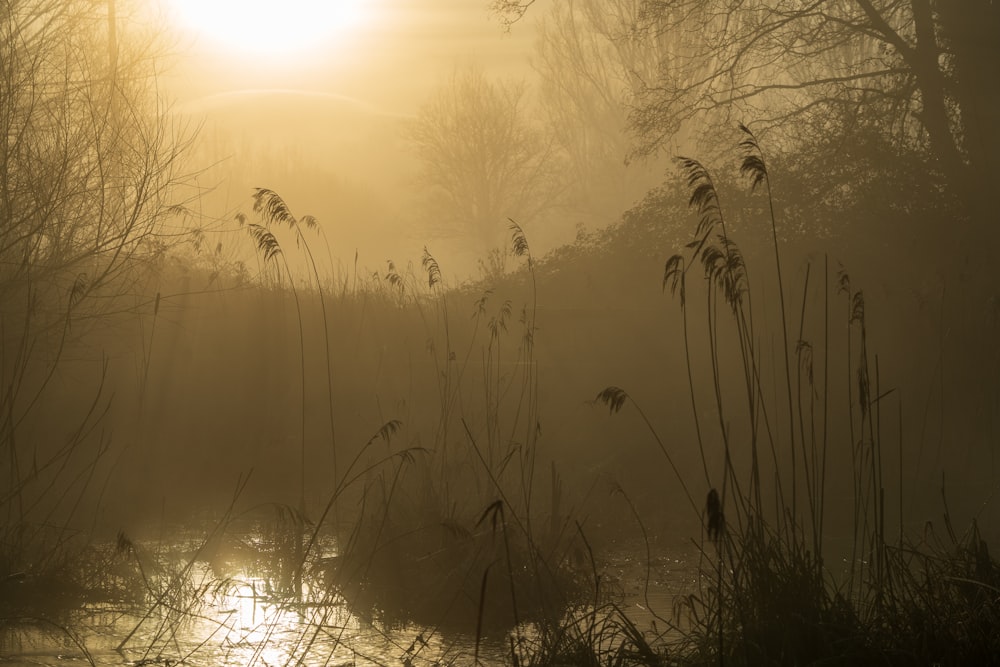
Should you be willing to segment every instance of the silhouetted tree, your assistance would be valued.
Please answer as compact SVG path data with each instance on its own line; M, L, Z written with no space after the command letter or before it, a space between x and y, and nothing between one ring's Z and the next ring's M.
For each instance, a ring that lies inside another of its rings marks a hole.
M540 130L527 114L526 86L520 82L505 80L491 81L478 69L464 69L455 72L448 83L436 92L407 129L407 137L420 160L420 182L424 187L431 215L454 229L469 230L489 251L506 232L508 217L525 224L555 204L558 190L552 148Z
M651 32L668 36L675 46L669 60L663 63L658 80L649 84L634 119L645 152L657 150L685 120L709 112L734 114L766 124L786 124L797 117L848 117L875 124L904 145L925 147L952 187L971 193L995 181L998 171L994 161L1000 147L1000 131L991 120L1000 101L1000 85L993 69L1000 60L1000 5L989 0L810 0L729 2L714 0L647 0L642 26Z
M141 293L142 279L178 235L163 224L170 210L166 202L184 146L153 94L153 69L146 36L136 41L119 34L113 5L80 0L14 0L0 3L0 172L0 479L0 513L4 517L0 563L13 568L22 567L20 547L32 541L31 521L50 520L60 503L69 510L87 485L78 478L70 487L55 483L59 476L79 473L66 463L73 457L84 457L80 464L93 467L105 442L83 455L79 445L91 436L104 411L104 401L81 396L82 414L60 414L68 434L63 442L43 442L21 435L27 417L42 406L67 344L90 324L144 302L150 312L159 307L159 297ZM92 390L100 394L98 377Z
M509 29L512 25L523 18L529 7L535 3L535 0L490 0L489 7L497 16L505 27Z
M717 129L719 121L754 121L759 128L780 124L784 135L793 121L807 119L812 129L826 125L826 132L849 131L851 123L874 127L908 149L925 148L949 185L980 214L992 209L984 197L997 182L1000 129L993 120L1000 101L1000 80L994 74L1000 58L1000 5L992 0L759 0L732 2L725 0L642 0L642 13L634 27L659 38L659 70L655 80L647 81L631 121L641 139L637 153L660 151L689 120L698 119ZM507 25L520 19L532 4L531 0L492 0L489 5Z
M647 160L627 164L632 142L628 124L628 111L644 82L656 77L659 51L656 40L634 30L643 0L554 0L541 21L536 60L532 63L540 78L540 104L548 120L547 128L565 160L569 191L567 201L574 213L590 223L609 224L662 179L662 166Z

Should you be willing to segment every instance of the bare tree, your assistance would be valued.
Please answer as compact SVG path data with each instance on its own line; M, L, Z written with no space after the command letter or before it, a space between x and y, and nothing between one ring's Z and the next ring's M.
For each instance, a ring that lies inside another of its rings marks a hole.
M431 215L454 229L469 230L489 251L507 228L507 219L512 218L525 225L556 203L558 189L552 150L539 128L528 116L525 83L507 80L491 81L478 69L464 69L455 72L448 83L438 90L407 129L407 137L420 161L420 184L425 187Z
M530 7L535 4L536 0L490 0L489 7L494 13L506 29L510 29L512 25L521 20L525 15Z
M106 408L105 399L95 398L82 407L80 415L61 415L65 420L82 420L63 442L42 443L20 436L26 419L41 408L68 344L94 322L147 298L150 311L159 305L159 298L139 292L143 278L176 236L164 224L170 210L165 201L177 177L178 159L186 144L167 119L153 90L149 35L136 40L119 34L114 2L105 5L83 0L3 0L0 4L0 129L5 139L0 145L0 404L0 473L3 479L0 507L9 529L18 531L17 545L22 543L33 516L73 506L86 485L78 479L67 487L55 483L73 457L84 458L91 467L107 442L98 437L97 449L82 454L80 444L98 433L93 430ZM91 390L100 398L102 381L99 376Z
M759 121L763 127L812 116L823 120L847 117L876 125L899 142L928 149L951 185L968 193L996 179L995 159L1000 143L1000 131L986 117L995 111L1000 85L991 72L1000 58L1000 5L989 0L946 1L939 0L755 0L732 3L725 0L647 0L642 26L655 34L669 35L677 47L670 59L663 62L658 79L650 83L633 118L645 152L655 151L687 120L721 113Z
M610 223L662 180L661 166L652 161L627 162L631 152L632 138L628 122L628 110L647 81L654 79L659 65L661 50L657 38L635 30L643 0L555 0L542 19L534 66L540 78L540 101L548 121L548 129L564 157L571 190L568 199L576 214L598 224Z
M1000 101L1000 82L994 72L1000 57L1000 2L983 0L642 0L643 10L636 28L660 37L667 49L661 56L658 77L647 82L631 122L642 140L636 152L647 155L664 147L688 120L755 120L760 128L805 118L815 125L834 125L843 118L878 127L897 141L927 149L958 194L976 200L997 181L1000 129L993 120ZM507 27L525 15L534 0L492 0L489 5Z

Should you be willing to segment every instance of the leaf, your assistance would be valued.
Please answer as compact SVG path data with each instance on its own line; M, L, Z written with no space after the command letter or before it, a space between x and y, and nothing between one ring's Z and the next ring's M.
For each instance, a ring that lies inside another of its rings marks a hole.
M276 192L265 188L255 188L253 196L253 211L261 215L267 225L276 224L285 225L293 229L298 223L285 202Z
M727 300L735 313L747 288L746 271L745 262L737 244L729 238L720 238L724 251L724 263L721 278L722 284Z
M699 238L697 238L687 244L686 247L694 249L693 256L698 256L702 251L702 249L708 240L710 234L710 230Z
M700 257L704 270L706 278L719 280L720 271L726 266L726 259L725 254L722 249L712 243L704 247Z
M860 290L852 296L852 310L851 321L852 323L856 321L864 325L865 311L865 305L863 291Z
M265 227L252 222L248 227L248 232L255 242L257 250L263 254L265 262L269 262L281 255L282 251L279 243L274 235Z
M487 516L490 516L491 522L491 528L495 535L497 524L497 517L503 518L503 501L498 499L486 507L476 524L477 528L483 523Z
M485 314L485 308L488 301L494 290L487 288L482 294L475 304L475 309L472 317L475 318Z
M676 295L678 287L680 285L680 298L682 308L685 304L684 275L684 256L677 254L667 260L665 264L663 283L663 290L665 291L669 283L671 295Z
M441 272L438 264L434 257L430 254L426 246L425 245L421 262L422 266L426 272L428 277L428 286L432 288L441 281Z
M745 155L740 168L740 175L749 179L751 192L767 179L767 171L762 152L755 136L746 125L739 123L739 129L746 135L739 145Z
M615 414L621 410L628 396L627 391L615 386L609 386L600 392L595 399L595 402L601 402L608 406L610 414Z
M387 260L387 272L384 279L392 286L402 291L404 285L404 281L401 275L397 271L394 262L391 260Z
M392 419L383 424L379 429L369 440L367 444L370 444L377 439L382 439L389 445L392 437L401 429L403 424L401 420L396 419Z
M700 211L705 210L713 204L716 197L716 192L714 186L711 181L696 183L691 192L689 201L689 205L696 207Z
M509 228L511 231L511 246L513 254L518 257L527 256L530 258L530 249L524 233L521 227L512 218L508 218L510 223Z
M680 157L678 161L685 176L687 185L690 190L689 207L695 208L701 216L696 235L706 234L715 224L721 220L721 211L718 200L718 195L713 181L708 171L698 161L688 158Z
M750 183L750 188L752 192L766 179L767 175L766 167L762 158L757 155L747 155L744 158L740 168L741 175L747 177Z

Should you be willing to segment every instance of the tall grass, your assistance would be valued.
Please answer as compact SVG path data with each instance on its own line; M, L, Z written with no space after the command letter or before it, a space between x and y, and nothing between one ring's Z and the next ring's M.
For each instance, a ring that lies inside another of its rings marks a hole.
M537 367L534 357L536 302L532 256L524 231L516 222L510 221L511 255L524 260L524 278L532 286L518 317L512 299L498 299L493 288L486 288L474 302L472 331L463 341L453 335L454 297L444 292L441 267L426 248L421 265L426 276L426 297L412 296L425 326L437 384L438 408L432 455L406 473L371 484L365 498L366 512L358 526L355 546L367 559L366 572L377 585L368 588L374 606L396 610L422 622L494 635L503 628L518 627L524 619L558 618L577 584L564 559L567 538L558 517L561 500L558 473L551 468L548 512L536 506L534 494L538 434ZM510 342L516 319L519 335ZM540 517L545 519L539 529L533 525Z
M751 278L709 171L695 159L678 159L698 223L686 250L667 259L662 283L678 300L696 441L708 493L700 514L705 527L700 543L706 563L699 590L679 602L689 644L680 659L697 664L808 664L813 662L915 664L966 664L1000 654L996 637L980 631L982 624L1000 621L1000 590L995 585L998 570L976 528L961 539L950 530L946 543L935 539L932 530L915 544L902 534L902 489L899 493L899 538L889 539L887 465L882 433L882 411L893 390L884 388L868 347L864 296L842 271L832 288L828 260L822 260L819 289L810 284L815 265L805 267L796 335L791 329L790 298L783 269L778 219L763 151L752 131L741 125L741 171L752 191L763 189L775 268L773 279ZM848 476L853 502L849 553L831 551L826 537L830 460L849 458ZM835 346L831 339L831 302L839 293L844 299L843 343ZM631 398L623 388L608 387L596 397L615 413ZM675 464L675 456L657 435L656 441L688 499L690 478ZM833 382L832 349L843 349L844 384ZM754 305L769 301L778 304L777 320L769 320ZM690 336L692 318L702 317L704 337L694 342ZM709 424L698 402L707 392L713 405ZM692 270L704 276L702 285L691 285ZM818 331L818 341L806 338L809 319L811 331ZM834 428L833 419L846 419L846 428Z
M580 576L568 565L566 520L561 510L561 483L554 463L545 481L535 480L539 426L537 365L533 356L537 302L533 259L523 228L510 220L511 256L522 260L531 295L518 310L511 298L497 298L491 288L472 300L472 332L456 323L456 301L467 293L447 288L441 266L427 248L419 265L424 279L389 262L385 274L375 274L342 297L361 301L362 315L369 301L415 313L424 327L438 403L431 435L405 431L399 419L389 419L342 470L335 462L323 502L315 509L306 506L306 335L301 286L272 226L288 227L294 232L297 247L304 249L312 277L305 290L318 290L321 303L328 289L321 283L302 231L316 226L311 217L294 218L279 195L264 189L256 191L254 209L262 223L244 223L271 278L291 292L297 325L301 404L299 508L279 508L273 563L264 569L268 595L284 608L299 610L308 618L294 652L303 659L329 632L328 627L343 608L390 627L399 621L425 624L424 638L444 630L477 630L493 639L531 619L556 624L580 587ZM549 482L549 507L536 507L535 489ZM343 535L337 515L349 498L353 503ZM332 367L326 355L333 448ZM523 653L524 634L512 638L512 656ZM332 342L323 305L323 345L329 348ZM263 551L243 548L256 562ZM401 447L394 446L396 437L409 441ZM171 608L194 610L177 602ZM151 608L164 607L154 598Z
M248 586L277 613L259 620L248 664L271 664L265 649L280 636L286 651L283 664L336 663L333 652L347 643L345 613L364 619L388 636L402 623L419 628L408 647L399 646L400 662L416 664L432 640L459 631L473 636L472 664L485 664L487 643L513 665L809 664L987 664L998 655L1000 572L975 522L964 535L955 531L941 487L944 524L911 538L903 534L902 491L893 495L894 447L884 446L885 423L901 415L899 393L883 386L878 360L871 352L865 299L844 271L832 273L827 259L805 265L800 283L791 285L766 161L755 136L743 126L741 173L763 199L763 222L730 217L712 173L695 159L678 160L696 220L690 244L665 262L660 289L676 298L678 337L694 429L691 443L660 435L656 405L638 404L623 387L607 386L595 399L614 413L632 409L650 435L680 492L680 510L703 524L695 543L702 567L696 586L650 628L640 627L607 580L582 524L567 510L556 462L540 468L541 426L536 350L538 295L534 259L524 229L510 220L510 257L521 262L519 291L485 284L476 295L449 286L437 258L426 247L417 269L388 268L337 290L321 281L304 232L316 226L310 217L294 218L277 193L257 189L253 206L262 223L246 225L267 270L295 302L301 390L298 506L269 503L272 521L255 525L259 541L236 540L243 570L230 568L219 552L240 515L235 500L209 535L171 566L122 533L103 590L141 612L118 648L141 661L192 660L203 646L179 650L179 630L186 621L201 618L208 599ZM352 298L363 319L371 305L406 314L426 340L433 408L414 427L391 415L345 457L335 436L333 340L325 295L340 293L339 314ZM333 465L313 506L307 507L306 328L302 305L307 290L319 296ZM291 229L311 275L302 293L273 228ZM847 546L836 537L831 489L845 488L849 521ZM744 257L737 239L744 234L770 238L769 253L760 263ZM646 545L646 589L653 574L650 542L635 504L621 491ZM899 533L889 524L898 510Z

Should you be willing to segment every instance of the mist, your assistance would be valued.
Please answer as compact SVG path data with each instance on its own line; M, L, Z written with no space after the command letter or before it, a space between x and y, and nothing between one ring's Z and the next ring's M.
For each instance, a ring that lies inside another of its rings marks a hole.
M0 8L0 110L7 136L0 193L0 376L1 382L0 657L15 664L57 664L67 653L90 664L658 665L797 663L990 664L998 659L997 456L1000 369L995 191L1000 137L996 127L999 8L984 0L961 6L840 1L815 11L804 3L612 0L358 2L261 8L147 0L98 3L27 0Z

